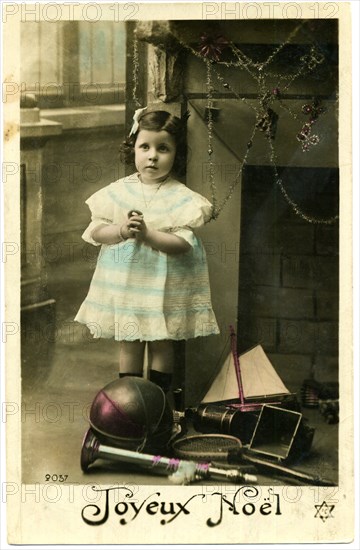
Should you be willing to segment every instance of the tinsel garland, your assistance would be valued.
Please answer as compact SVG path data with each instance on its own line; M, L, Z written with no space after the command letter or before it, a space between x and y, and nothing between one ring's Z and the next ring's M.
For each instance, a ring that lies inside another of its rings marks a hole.
M328 219L318 218L304 212L296 202L290 197L278 172L274 140L277 128L277 122L279 115L271 108L275 103L301 125L296 136L305 154L312 147L317 145L320 140L319 136L313 133L313 127L319 118L326 110L316 98L312 104L305 104L302 108L302 114L310 117L306 122L283 101L283 95L297 78L311 72L324 62L324 56L318 47L314 44L310 45L309 52L301 57L297 70L292 74L281 74L270 72L267 68L278 54L290 43L307 22L302 20L289 34L286 40L276 47L264 62L254 61L232 42L221 36L211 37L206 34L201 34L200 43L197 49L177 38L182 47L196 57L204 62L206 66L206 120L208 136L207 141L207 149L209 168L209 182L213 207L212 219L216 219L219 215L232 195L241 178L242 170L247 162L249 153L257 132L263 133L269 145L269 157L270 163L273 168L274 180L284 198L296 214L306 221L313 224L335 224L339 216L335 215ZM255 123L250 133L245 152L240 163L240 168L229 188L224 200L218 203L215 179L214 158L213 81L214 77L236 98L253 110L255 114ZM244 70L256 81L258 90L257 99L257 105L255 105L234 90L217 69L217 66L234 67ZM137 96L139 64L136 31L135 29L134 39L133 62L133 99L136 105L140 105ZM222 52L227 49L231 50L234 60L229 61L221 60ZM268 86L268 79L277 79L276 85Z

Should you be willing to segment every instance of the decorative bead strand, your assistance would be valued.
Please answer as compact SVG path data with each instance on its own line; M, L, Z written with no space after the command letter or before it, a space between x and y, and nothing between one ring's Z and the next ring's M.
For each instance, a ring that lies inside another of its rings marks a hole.
M244 97L241 97L232 87L220 74L216 69L213 69L214 72L217 78L224 88L229 90L232 94L233 93L236 98L236 99L240 100L244 103L250 108L257 112L256 108Z
M312 46L309 56L302 56L300 60L302 64L299 69L297 73L296 72L283 89L283 92L287 90L295 79L313 70L316 66L324 62L324 57L321 53L316 56L314 52L314 47Z
M280 99L279 100L279 104L281 108L285 110L288 114L292 116L294 120L298 121L302 121L301 120L300 116L296 113L287 105Z
M289 44L290 44L293 39L298 33L300 29L304 26L305 22L306 21L302 21L289 35L285 42L284 42L278 46L275 50L267 59L263 64L263 68L270 64L274 58L283 48Z
M232 43L230 45L233 54L237 57L238 61L237 63L233 62L232 64L230 61L229 66L231 66L240 67L247 71L253 78L256 78L255 72L251 71L250 66L255 69L256 67L253 61L248 58L243 53L243 52ZM245 63L241 57L245 57L246 61Z
M217 206L216 187L214 179L214 164L212 159L213 151L213 117L212 113L213 103L213 96L211 63L207 58L206 63L206 74L207 96L207 104L206 111L208 134L208 149L209 175L211 194L212 200L213 216L217 210Z
M133 43L133 83L132 98L136 106L140 107L141 106L137 96L138 90L139 63L138 42L136 27L134 30Z
M331 225L337 222L340 216L336 215L331 217L327 219L313 217L304 213L299 206L288 194L279 175L277 168L276 156L273 144L269 139L269 143L271 151L270 161L274 171L275 181L280 189L282 194L287 202L292 208L295 213L303 219L308 222L314 224L320 224Z
M228 193L222 201L218 207L216 217L218 217L220 213L223 209L232 196L235 189L240 181L240 177L242 173L243 169L247 162L247 158L249 154L250 149L252 146L253 141L256 131L256 127L254 127L251 135L250 139L247 144L247 149L245 154L241 162L241 166L232 183L229 187Z

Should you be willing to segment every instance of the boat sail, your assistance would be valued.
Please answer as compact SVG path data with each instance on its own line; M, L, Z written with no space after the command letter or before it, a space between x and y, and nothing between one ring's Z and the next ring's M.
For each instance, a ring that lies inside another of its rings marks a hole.
M290 393L275 370L260 344L252 348L239 356L236 351L235 334L232 330L231 337L232 349L203 399L201 403L227 402L231 401L231 406L236 406L244 410L254 410L263 404L261 402L268 402L268 398L283 397L291 395ZM248 403L249 399L254 403Z

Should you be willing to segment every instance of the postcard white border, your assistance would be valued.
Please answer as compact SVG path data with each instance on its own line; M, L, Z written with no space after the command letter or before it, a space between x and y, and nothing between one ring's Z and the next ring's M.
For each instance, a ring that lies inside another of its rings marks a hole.
M296 543L337 543L350 542L354 536L353 454L353 378L349 372L353 363L352 320L352 260L353 254L350 221L352 217L352 186L351 127L349 122L352 118L350 95L351 79L350 2L330 2L337 6L340 23L340 171L342 184L340 203L340 263L347 268L341 270L340 337L341 422L339 426L339 442L340 458L339 469L340 483L335 495L329 495L330 488L298 487L290 488L274 487L274 492L282 495L282 513L269 523L264 522L259 532L259 515L246 517L225 514L220 525L211 528L206 525L207 518L218 513L216 502L197 507L188 515L180 515L170 526L159 525L159 519L143 516L140 533L140 518L120 527L117 517L110 517L104 528L87 526L81 519L81 511L87 503L82 496L83 487L74 487L72 494L63 492L59 500L52 502L47 498L34 503L27 491L32 488L21 485L20 448L21 424L15 419L9 419L6 424L7 470L7 483L17 484L19 489L7 502L9 542L17 544L117 544L125 542L129 544L205 544ZM136 19L202 19L204 4L220 7L223 3L189 3L185 10L182 4L130 3L140 7ZM11 20L3 21L3 81L19 83L19 49L16 45L19 37L19 14L13 14ZM19 163L19 96L14 93L13 100L4 102L4 118L3 135L10 136L3 141L4 160ZM4 243L15 243L19 241L19 196L18 175L14 174L4 182L4 212L6 219ZM6 313L5 322L19 323L20 302L15 283L19 280L20 254L9 255L4 265ZM6 402L20 402L20 379L19 338L15 335L6 341ZM182 502L206 489L198 485L187 487L159 487L140 486L139 499L146 499L151 493L160 492L163 500ZM325 501L329 503L335 498L334 519L324 522L315 517L315 505ZM314 18L313 2L293 2L301 6L302 18ZM102 18L111 18L115 12L108 9L111 3L100 3L102 8ZM270 4L284 4L284 2L254 3L267 10ZM8 2L1 7L16 6L18 2ZM299 488L301 495L297 503L295 493ZM230 488L225 487L226 493L230 494ZM285 499L284 491L290 492ZM268 488L263 487L264 495Z

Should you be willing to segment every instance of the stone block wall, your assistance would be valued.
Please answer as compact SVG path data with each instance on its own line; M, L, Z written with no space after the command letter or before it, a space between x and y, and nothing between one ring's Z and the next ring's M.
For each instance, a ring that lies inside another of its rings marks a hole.
M338 224L310 223L299 216L285 200L274 180L271 167L248 166L244 173L242 191L239 290L238 346L240 353L259 342L262 346L290 391L298 391L304 379L312 374L320 381L337 380L338 372L339 251L338 244ZM338 177L336 168L288 168L282 171L284 184L306 215L329 220L338 211Z

